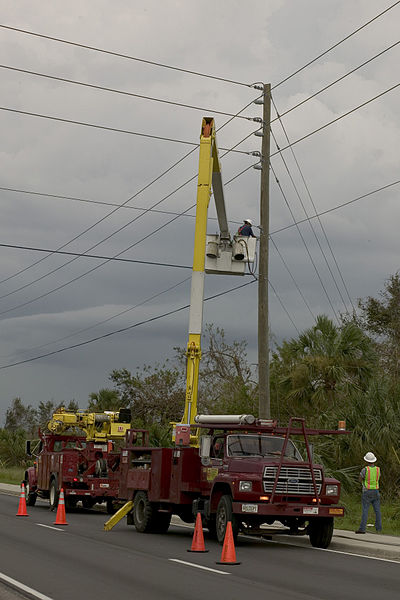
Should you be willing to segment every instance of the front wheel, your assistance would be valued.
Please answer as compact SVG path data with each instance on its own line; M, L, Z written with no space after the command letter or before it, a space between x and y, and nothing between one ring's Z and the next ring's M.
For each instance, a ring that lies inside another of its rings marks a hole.
M28 479L24 481L25 492L26 498L26 502L27 506L34 506L36 502L37 497L37 493L30 490L29 480Z
M327 548L331 541L333 534L334 525L334 521L333 517L321 517L310 520L308 527L309 536L310 542L314 547L323 548Z
M239 522L237 518L233 513L232 501L232 497L229 495L223 495L220 500L217 508L216 517L216 534L218 542L221 544L224 542L227 524L230 521L232 525L232 530L234 542L236 542L239 530Z

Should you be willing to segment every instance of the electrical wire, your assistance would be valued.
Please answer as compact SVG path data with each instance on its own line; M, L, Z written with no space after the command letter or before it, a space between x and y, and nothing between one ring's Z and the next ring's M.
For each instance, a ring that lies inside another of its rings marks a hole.
M79 275L68 281L32 299L2 311L0 311L0 315L6 314L16 309L24 307L57 291L64 288L72 283L93 272L102 266L108 263L112 259L107 259L84 273ZM179 218L183 214L194 208L197 204L193 204L180 214L174 217L145 236L132 244L115 255L113 258L116 258L141 243L167 226ZM0 298L4 298L43 279L66 265L62 265L52 271L36 279L36 280L2 296ZM252 168L252 164L245 169L226 182L227 185L236 179L251 168ZM197 176L196 174L195 176L188 180L177 189L180 189ZM80 257L75 257L65 264L68 264ZM175 190L162 200L164 200L178 190ZM97 245L103 242L99 242Z
M282 301L276 290L270 281L268 281L269 284L279 302L281 306L291 322L296 331L299 336L300 334L300 332Z
M0 370L19 365L31 362L63 352L67 350L78 348L89 344L112 336L121 333L131 330L139 326L153 322L182 311L190 307L189 304L151 318L141 321L129 326L121 328L94 338L50 352L38 356L1 366L0 365ZM252 284L255 283L255 279L241 285L208 297L204 299L204 302L217 298Z
M98 90L136 98L161 103L178 107L200 111L247 120L252 120L252 117L248 117L241 115L236 115L232 113L201 107L155 97L148 96L140 94L88 83L38 72L15 67L8 65L0 64L0 68L12 71L61 82Z
M84 253L54 250L42 248L19 245L12 244L0 243L0 247L38 252L50 253L51 255L56 254L70 256L75 256L81 258L86 258L111 261L115 261L129 263L133 263L174 268L189 269L193 268L189 265L181 265L170 263L166 263L142 260L113 257L102 255L96 255Z
M0 28L6 29L28 35L61 43L97 52L142 63L185 73L211 79L246 87L251 87L251 84L217 76L194 71L178 67L144 59L121 53L100 48L55 37L42 34L35 32L1 24L0 23Z
M296 140L290 144L281 148L279 152L278 151L272 154L271 153L271 157L275 156L280 153L295 145L304 140L310 137L316 133L324 129L334 123L353 113L363 107L369 104L377 99L399 87L400 83L397 83L379 94L357 106L336 118L307 134Z
M339 319L330 297L324 284L314 260L309 249L305 239L298 225L296 225L296 220L292 210L278 178L272 164L270 163L271 170L275 178L277 185L281 192L285 202L291 215L300 237L306 250L308 256L323 290L327 298L328 302L337 321L339 324Z
M279 233L308 221L309 220L328 214L349 205L367 197L396 185L400 184L400 179L359 196L353 199L321 212L308 218L297 221L294 223L280 228L270 233L271 236Z
M329 263L325 252L322 246L312 221L308 221L308 223L312 232L323 257L326 265L331 276L340 298L345 308L345 312L348 313L348 311L345 300L337 282L336 278ZM303 201L285 158L281 152L280 155L281 158L302 208L305 215L308 219L309 216ZM275 135L271 127L271 134L278 150L280 149ZM281 123L288 142L290 145L290 142L283 124ZM294 157L299 169L300 169L299 165L295 156ZM293 148L290 148L293 154L294 154ZM324 233L326 232L321 224ZM325 233L325 237L329 244Z
M26 349L21 352L25 354L34 350L36 351L44 347L46 347L65 340L100 326L116 318L142 306L147 303L176 288L190 280L191 275L183 280L149 297L135 305L121 311L113 315L94 324L81 329L62 337L43 344ZM13 353L0 358L7 358L12 356L16 353Z
M47 115L39 113L32 112L14 109L13 108L0 106L0 110L13 113L36 117L53 121L78 125L91 128L126 134L152 139L192 146L196 148L198 147L198 143L172 138L128 130L110 127L86 122ZM250 152L238 150L233 151L242 154L250 154ZM228 150L225 148L220 148L220 150Z
M321 219L317 216L320 227L342 283L355 315L356 310L349 292L348 287L345 281L334 252ZM323 255L328 268L340 297L345 307L346 312L348 312L347 306L327 259L325 252L323 250L318 237L311 221L308 221ZM292 147L290 149L294 160L314 211L315 215L317 215L317 209L297 157ZM284 156L281 153L281 156L297 194L307 219L309 216L302 201L296 185L291 175ZM271 95L272 102L279 119L279 122L284 133L287 143L291 144L286 129L281 119L274 100ZM274 138L276 144L279 149L276 139Z
M80 237L108 218L120 209L128 204L132 200L160 179L178 165L195 151L199 144L191 150L177 161L174 164L129 198L121 205L117 205L117 207L106 215L68 241L60 246L57 250L61 250ZM42 257L41 259L0 281L0 284L5 282L26 271L49 257ZM136 218L130 221L126 226L127 226L143 216L155 208L159 204L169 197L168 195L159 202L152 205L154 206L143 209L143 213ZM252 102L247 104L221 126L218 131L220 131L249 106ZM252 133L228 150L224 156L230 152L235 150L238 145L250 137ZM100 244L96 244L88 249L88 252ZM12 293L18 291L23 288L19 288L11 292ZM122 230L120 229L111 234L113 235ZM31 284L36 282L38 280L34 280ZM53 269L49 274L54 273ZM177 191L181 188L177 188Z
M363 67L370 63L374 60L395 47L400 44L400 40L399 40L386 48L366 61L365 61L345 74L323 87L319 90L290 108L285 111L275 118L271 120L271 124L272 123L308 102L309 101L328 89Z
M370 24L385 14L399 4L400 0L398 0L388 7L371 19L343 38L313 59L309 61L304 65L283 79L272 87L272 90L278 87L289 80L296 75L321 58L327 54Z

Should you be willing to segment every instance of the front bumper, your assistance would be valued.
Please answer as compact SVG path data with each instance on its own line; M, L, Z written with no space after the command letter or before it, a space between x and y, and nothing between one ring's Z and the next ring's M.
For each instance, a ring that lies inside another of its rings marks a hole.
M266 502L264 503L241 502L233 501L233 513L245 516L275 516L279 518L292 516L297 517L344 517L344 507L328 505L320 505L298 504L292 505L284 503L278 503L270 504Z

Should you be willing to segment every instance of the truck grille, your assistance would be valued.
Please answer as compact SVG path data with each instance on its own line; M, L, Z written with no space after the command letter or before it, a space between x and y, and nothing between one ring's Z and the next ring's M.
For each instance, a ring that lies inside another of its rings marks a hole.
M276 494L289 494L314 495L315 492L309 467L288 467L282 466L276 489ZM270 493L272 492L278 466L267 466L264 468L263 481L263 488L265 493ZM320 494L322 486L322 470L314 468L314 475L318 494Z

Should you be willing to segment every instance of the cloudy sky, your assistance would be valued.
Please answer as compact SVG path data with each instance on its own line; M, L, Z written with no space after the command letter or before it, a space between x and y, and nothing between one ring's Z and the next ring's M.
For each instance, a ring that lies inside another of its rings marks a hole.
M270 325L278 341L312 325L315 316L322 313L334 318L357 304L357 298L378 294L388 276L399 268L399 185L395 184L312 220L293 227L294 222L336 207L399 181L399 89L398 84L400 3L387 0L202 0L122 0L52 1L0 0L1 87L0 264L0 422L15 395L34 405L41 400L68 401L74 398L85 408L89 393L108 385L108 375L113 368L140 369L143 364L162 362L173 353L172 347L187 344L188 310L38 360L29 360L150 319L189 304L190 269L45 253L32 248L82 253L190 267L193 253L194 213L198 152L194 144L198 142L202 115L215 116L219 148L242 150L221 158L228 216L234 232L244 217L259 223L260 172L251 167L259 160L247 153L260 149L260 138L249 135L260 126L249 119L237 118L223 127L233 113L246 117L261 117L262 107L250 103L261 93L250 86L255 82L271 82L275 105L280 114L297 107L271 125L280 149L312 133L279 155L272 139L270 284ZM248 340L250 362L257 363L257 285L253 284L206 303L204 318L226 329L228 338ZM206 297L241 285L249 279L209 275L206 279ZM294 73L393 4L393 8L298 73ZM217 232L214 208L210 203L209 233ZM60 78L115 90L106 91L55 79ZM82 123L62 122L16 111ZM157 101L150 98L188 105L197 109ZM166 138L175 141L135 135L131 132Z

